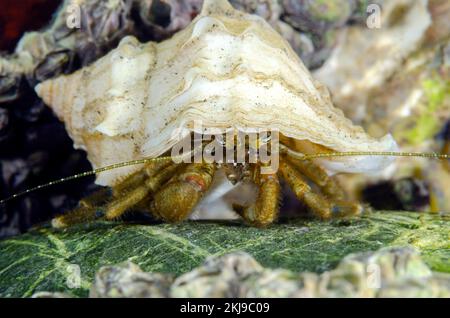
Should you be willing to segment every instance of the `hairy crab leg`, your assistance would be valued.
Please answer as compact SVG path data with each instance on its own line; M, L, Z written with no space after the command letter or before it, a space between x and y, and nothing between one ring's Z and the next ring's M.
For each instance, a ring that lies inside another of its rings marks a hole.
M77 207L71 211L65 214L55 217L52 221L52 226L55 228L63 228L71 225L88 222L95 220L98 207L106 202L110 195L110 188L104 188L95 192L91 195L80 200Z
M110 191L108 188L104 188L81 200L77 208L62 215L55 217L52 221L52 226L56 228L63 228L71 225L93 221L103 216L102 210L104 205L110 197ZM167 167L172 162L168 160L161 160L163 161L153 162L147 165L141 170L133 174L117 185L113 188L112 193L113 199L112 203L117 202L117 199L124 197L130 194L133 190L128 189L134 189L144 182L146 178L151 178L165 167Z
M172 162L171 158L167 158L167 159L159 161L149 163L142 169L134 173L115 185L112 190L114 197L118 197L143 184L147 178L151 178L160 171L170 165Z
M253 178L254 182L258 185L259 189L258 195L256 201L248 207L235 207L236 212L243 218L245 222L253 226L260 227L264 227L269 225L275 221L278 215L281 189L278 176L276 174L261 174L259 165L252 165Z
M361 214L363 209L360 204L346 200L346 195L339 183L336 179L330 178L324 169L310 160L301 160L292 157L286 156L286 160L296 168L300 173L304 175L317 185L319 186L321 190L334 204L334 210L339 211L338 215L342 216L351 215L356 215Z
M187 218L193 209L210 187L216 170L216 163L192 163L187 165L181 173L170 180L162 189L155 193L154 198L150 206L150 211L157 217L169 222L179 222Z
M285 155L284 159L294 166L298 171L309 179L321 188L322 192L327 196L334 200L345 200L345 194L338 182L334 179L329 177L327 173L323 168L309 160L301 160L286 156Z
M124 193L121 197L116 199L106 206L105 213L105 218L109 220L115 219L119 217L129 209L137 205L152 194L158 190L178 172L182 164L176 164L172 163L147 179L139 186L129 192Z
M294 192L298 199L305 203L314 214L323 219L328 219L334 216L340 216L355 215L361 213L361 207L347 202L336 201L336 202L330 201L324 196L318 193L314 193L303 177L289 161L285 160L280 160L280 173Z
M311 209L313 213L322 218L326 219L331 217L331 211L330 206L328 202L323 196L313 193L311 187L303 179L301 175L290 163L285 160L280 160L280 165L279 172L282 177L293 191L298 199L305 203Z

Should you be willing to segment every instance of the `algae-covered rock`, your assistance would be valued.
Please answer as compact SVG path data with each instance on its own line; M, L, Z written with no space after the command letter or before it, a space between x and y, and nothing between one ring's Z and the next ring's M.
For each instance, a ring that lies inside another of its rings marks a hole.
M160 298L169 296L169 287L173 280L170 274L148 273L143 272L138 265L131 262L127 262L114 266L104 266L96 273L94 283L90 291L90 297L97 298L148 298L146 297Z
M377 251L351 254L344 258L335 269L319 274L306 272L298 273L284 269L275 269L263 268L249 253L237 252L219 256L209 256L202 266L180 276L174 282L171 274L145 273L136 265L130 262L123 263L116 266L105 266L98 271L91 289L90 297L101 297L114 298L119 297L138 298L147 297L198 298L211 297L215 298L278 297L371 297L450 297L450 274L432 272L414 248L408 246L383 248ZM32 298L63 298L71 296L63 293L37 292Z
M357 219L325 221L301 219L281 222L266 229L251 228L236 222L187 222L177 225L163 224L143 225L101 222L89 225L79 226L60 231L46 227L36 229L24 235L0 241L0 297L29 297L40 291L61 292L76 296L88 296L95 274L103 266L115 265L127 261L133 262L146 272L176 275L187 273L203 263L209 256L219 256L240 251L246 252L265 268L288 270L293 273L309 272L320 273L335 269L338 263L350 253L374 251L387 246L401 246L410 245L418 249L423 260L431 270L450 273L450 217L445 215L398 212L376 212ZM159 279L142 280L152 286L164 280ZM113 277L131 277L115 271ZM278 276L291 275L279 271ZM111 272L103 277L111 277Z
M220 257L208 257L204 264L198 268L177 278L171 288L171 295L175 297L189 298L192 297L244 297L248 287L245 283L248 278L254 276L258 277L263 271L263 267L252 257L248 253L236 252Z

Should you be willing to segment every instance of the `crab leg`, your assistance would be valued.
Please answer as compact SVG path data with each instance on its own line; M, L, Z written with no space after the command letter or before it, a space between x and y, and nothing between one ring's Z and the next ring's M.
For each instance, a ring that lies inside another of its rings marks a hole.
M248 207L244 208L240 208L236 207L236 211L245 221L251 225L259 227L264 227L269 225L274 222L278 215L281 188L277 174L260 174L259 166L255 165L253 167L254 182L259 186L259 190L256 202Z
M361 207L345 201L330 201L323 195L314 193L298 170L287 160L280 160L280 173L294 192L298 199L305 203L313 213L323 219L328 219L334 216L344 216L357 214L361 212Z
M160 189L163 184L170 180L176 173L181 166L181 164L171 164L157 173L153 176L149 178L140 186L134 189L130 192L126 193L120 198L113 201L107 205L105 215L105 219L111 220L119 217L129 209L139 204L143 200Z
M304 161L288 157L287 161L302 174L318 185L327 198L328 198L335 204L334 211L339 211L338 214L343 216L346 215L359 215L362 211L362 206L357 203L346 201L346 196L340 185L336 179L330 178L324 169L310 161Z
M124 179L124 180L120 182L113 187L113 197L119 197L130 191L130 189L136 188L144 183L146 179L154 177L157 173L168 166L173 163L170 157L166 160L156 161L148 164L142 169Z
M209 188L212 182L216 167L215 163L191 163L181 173L170 181L159 191L154 195L154 199L151 203L150 208L151 212L157 217L169 222L179 222L187 218L195 206L200 200Z
M322 192L326 195L335 200L344 200L345 194L338 182L334 179L329 177L327 173L323 168L308 160L301 160L286 156L285 159L286 160L301 173L321 188Z
M93 221L96 217L96 214L98 206L104 204L110 196L110 192L109 188L104 188L95 192L91 195L80 200L78 207L71 211L65 214L55 217L52 221L52 226L55 228L61 228L76 224Z
M138 196L145 191L148 194L147 188L145 188L146 183L165 182L171 177L171 175L164 179L165 174L170 172L173 168L164 173L165 169L171 168L171 161L162 161L149 164L143 169L133 174L117 185L113 189L113 200L106 208L107 219L118 217L128 208L134 205L129 202L139 203ZM102 209L102 205L106 203L110 195L109 189L105 188L100 190L89 196L81 200L77 208L65 214L55 217L52 221L53 228L61 228L80 223L92 221L103 216ZM158 174L161 170L162 172Z
M284 160L280 160L280 167L279 171L281 175L295 194L297 198L306 204L310 208L313 213L322 218L326 219L331 217L331 208L329 203L324 197L319 194L313 193L311 188L306 182L301 175L288 161Z

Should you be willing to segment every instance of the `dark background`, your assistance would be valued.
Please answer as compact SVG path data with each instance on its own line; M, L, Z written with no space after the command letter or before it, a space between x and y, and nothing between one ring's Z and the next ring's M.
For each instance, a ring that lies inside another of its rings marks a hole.
M5 51L13 51L17 42L25 31L36 30L46 25L61 2L60 0L1 0L0 5L0 50Z

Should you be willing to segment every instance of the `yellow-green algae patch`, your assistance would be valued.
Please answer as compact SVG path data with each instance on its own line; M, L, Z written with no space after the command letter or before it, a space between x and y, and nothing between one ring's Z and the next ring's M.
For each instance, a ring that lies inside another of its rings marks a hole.
M450 80L445 80L437 76L427 79L422 82L422 88L424 95L424 102L421 107L421 111L414 124L414 127L402 133L402 134L411 145L417 145L433 137L441 128L442 121L438 119L437 112L445 107L447 107L450 111Z
M420 251L424 260L433 270L450 273L450 217L434 214L425 214L409 212L376 212L357 219L325 222L317 220L297 219L276 224L266 229L258 229L245 226L237 222L187 222L177 225L163 224L141 225L101 222L58 231L47 227L37 229L26 234L0 242L0 297L28 297L38 291L59 291L86 297L95 272L102 266L116 264L129 260L139 265L144 271L182 274L200 265L208 256L225 254L237 251L246 251L265 267L286 269L298 272L309 271L319 273L334 268L342 258L351 253L373 251L388 246L412 245ZM79 287L72 288L74 269L78 266L80 270Z

